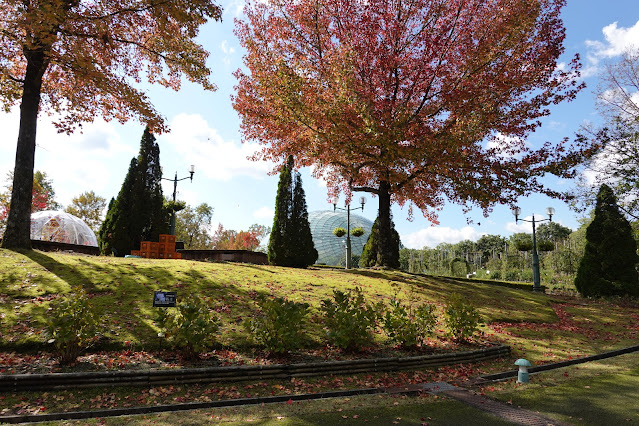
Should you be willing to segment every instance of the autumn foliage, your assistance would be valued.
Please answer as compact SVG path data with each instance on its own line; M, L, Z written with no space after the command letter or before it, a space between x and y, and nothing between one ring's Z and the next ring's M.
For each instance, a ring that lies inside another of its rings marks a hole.
M2 0L0 4L0 104L7 110L20 103L20 118L12 198L3 247L30 248L29 221L37 121L40 109L55 115L55 123L59 130L70 132L82 122L93 120L98 116L123 122L134 116L154 131L165 130L163 118L153 107L146 93L139 87L142 80L178 90L184 77L208 90L216 88L208 79L210 71L206 65L207 52L195 40L200 27L210 18L221 19L221 8L211 0L151 0L143 2L128 0L85 1L81 0L26 0L21 2Z
M212 248L218 250L247 250L252 251L258 248L261 239L265 234L269 232L269 228L255 224L250 227L248 231L236 231L224 228L220 223L212 238Z
M255 2L246 7L246 20L237 22L236 32L247 53L244 58L246 70L237 70L238 83L234 106L242 118L243 139L260 142L264 148L254 158L279 162L292 154L298 166L314 166L314 175L327 178L331 192L365 191L379 196L380 237L377 264L388 264L391 250L390 205L394 202L417 207L430 221L436 221L436 212L448 200L469 208L477 206L487 213L493 205L512 203L521 195L537 191L556 197L561 196L540 181L547 172L566 177L589 151L586 145L570 146L566 140L533 148L526 143L526 136L539 127L551 105L571 100L580 89L578 57L561 68L557 62L563 51L564 28L560 15L565 0L457 0L453 1L425 0L410 1L281 0L267 3Z

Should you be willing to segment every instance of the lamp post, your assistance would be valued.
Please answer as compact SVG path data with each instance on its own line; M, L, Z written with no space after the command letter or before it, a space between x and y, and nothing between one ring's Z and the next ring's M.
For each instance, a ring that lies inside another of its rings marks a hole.
M347 222L346 245L346 269L351 269L352 265L351 252L350 225L350 210L364 210L364 206L366 202L366 199L363 195L359 200L361 204L361 207L351 209L350 205L348 202L345 204L346 208L336 207L339 200L339 196L336 196L331 200L334 207L334 211L338 210L336 209L342 210L347 212Z
M551 207L546 208L546 214L550 217L546 219L535 220L534 213L531 220L520 219L521 209L518 207L513 207L511 211L515 217L517 224L519 221L532 223L533 235L532 263L533 277L533 291L541 291L540 280L539 258L538 256L536 238L536 223L539 223L547 221L552 222L552 217L555 213L555 209Z
M174 187L172 197L174 204L176 201L177 186L177 182L187 179L193 180L194 170L194 165L191 165L189 169L190 176L185 177L180 179L178 179L176 171L174 179L162 178L162 180L173 181ZM175 229L176 215L175 210L173 210L170 221L170 226L169 235L175 235Z

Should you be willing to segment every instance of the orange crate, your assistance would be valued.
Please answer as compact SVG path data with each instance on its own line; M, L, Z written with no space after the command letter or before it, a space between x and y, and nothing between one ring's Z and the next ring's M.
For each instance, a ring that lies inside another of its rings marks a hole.
M160 242L158 245L158 251L161 253L166 252L166 243Z
M164 243L175 243L176 239L176 236L174 235L164 234L160 234L159 238L159 242Z
M165 252L175 252L175 248L176 244L174 243L166 243L165 246Z
M155 242L151 242L150 245L150 251L158 252L159 250L159 243Z
M151 242L149 241L142 241L140 244L140 251L150 251L151 249Z
M131 250L130 254L133 256L138 256L140 255L140 251L138 250Z
M150 254L149 258L155 259L159 258L159 252L157 251L150 251L149 254Z
M143 257L144 258L149 258L149 253L151 252L144 250L140 250L139 252L139 256Z
M174 253L174 259L181 259L181 253L176 253L178 252Z
M159 252L158 253L158 257L159 259L163 259L167 258L166 253L165 253L161 251Z

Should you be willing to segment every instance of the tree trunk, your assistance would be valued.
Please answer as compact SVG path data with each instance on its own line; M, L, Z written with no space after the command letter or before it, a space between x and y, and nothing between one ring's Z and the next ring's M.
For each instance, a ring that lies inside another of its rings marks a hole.
M41 89L43 76L48 64L43 49L25 51L27 64L23 87L22 100L20 110L20 122L11 199L9 214L7 220L7 224L2 243L2 248L21 249L31 249L30 228L30 220L32 200L34 163L36 140L36 131Z
M377 265L388 267L392 265L392 255L393 251L392 247L391 214L390 208L391 204L390 195L390 183L386 181L381 181L378 188L379 206L378 216L379 222L379 234L377 256Z

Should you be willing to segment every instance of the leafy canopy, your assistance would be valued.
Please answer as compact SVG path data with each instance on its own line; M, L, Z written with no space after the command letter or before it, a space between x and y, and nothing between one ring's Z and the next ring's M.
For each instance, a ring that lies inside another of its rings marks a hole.
M561 196L543 185L539 178L549 172L566 176L587 152L586 145L569 146L568 142L548 143L536 150L526 146L525 137L541 125L540 119L549 114L549 105L572 99L581 87L576 80L580 66L575 57L563 71L556 61L563 52L564 26L559 16L565 0L471 0L457 1L421 0L406 2L339 0L281 0L251 3L245 10L246 20L237 22L236 33L247 52L244 58L246 70L237 70L238 83L234 106L242 118L243 139L259 141L264 149L254 157L278 162L292 154L298 166L314 166L314 175L327 177L331 191L366 191L379 194L384 239L390 240L390 223L381 203L411 203L433 221L445 200L488 209L496 203L511 203L522 193L537 192Z
M81 0L29 0L21 2L2 0L0 6L3 22L0 34L0 104L7 110L20 101L24 85L30 82L25 74L28 57L35 52L44 52L43 68L38 71L42 76L40 109L61 115L57 123L60 130L70 131L81 122L91 121L100 114L105 120L116 119L122 122L133 115L156 130L163 129L163 120L143 91L136 86L144 79L178 91L183 76L209 90L216 88L208 79L210 72L206 65L207 53L195 40L201 26L210 18L220 20L222 9L211 0L151 0L143 2L132 0L109 0L100 2Z

